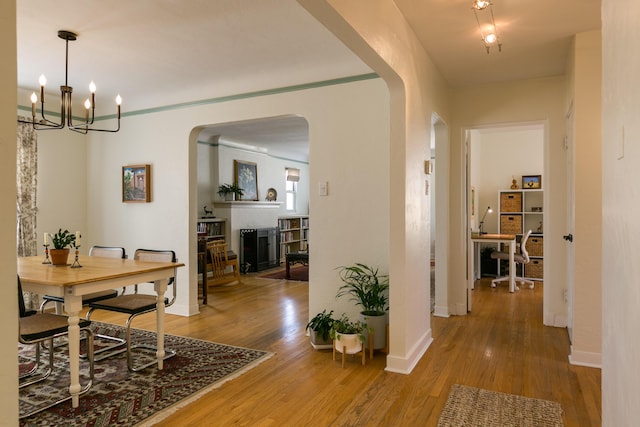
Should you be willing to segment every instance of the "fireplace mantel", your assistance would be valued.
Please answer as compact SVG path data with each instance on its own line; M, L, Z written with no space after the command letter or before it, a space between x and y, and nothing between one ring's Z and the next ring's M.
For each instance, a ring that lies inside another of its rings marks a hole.
M277 227L278 221L278 217L281 213L281 208L283 203L278 202L256 201L218 201L213 203L214 213L216 217L227 218L227 234L230 248L238 254L240 249L240 229L254 229Z

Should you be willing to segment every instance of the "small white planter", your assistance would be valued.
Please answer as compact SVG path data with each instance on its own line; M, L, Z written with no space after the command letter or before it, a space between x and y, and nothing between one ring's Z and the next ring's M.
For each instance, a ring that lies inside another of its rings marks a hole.
M334 341L334 346L337 351L341 353L350 354L355 354L362 351L363 345L358 334L336 334L336 338Z
M363 343L360 338L360 334L336 334L336 339L334 339L333 352L333 360L337 359L336 358L336 351L342 354L342 366L344 369L345 363L345 354L355 354L359 352L362 353L362 365L366 364L365 363L365 352L363 347Z

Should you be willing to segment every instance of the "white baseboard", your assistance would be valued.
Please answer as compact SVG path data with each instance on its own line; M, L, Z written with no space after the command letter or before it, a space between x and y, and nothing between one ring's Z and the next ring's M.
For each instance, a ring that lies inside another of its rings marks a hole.
M447 306L435 306L434 309L433 315L439 317L449 318L450 316L449 311Z
M556 313L544 313L543 320L543 324L546 326L565 328L568 326L568 320L566 314Z
M454 311L450 314L456 315L461 315L459 316L466 315L467 315L467 308L466 304L455 304L454 307Z
M571 365L590 367L595 368L602 369L602 354L600 353L587 352L581 351L576 351L571 345L571 353L568 358Z
M401 357L390 354L387 357L385 371L403 374L410 374L420 359L424 354L433 341L432 332L430 328L420 340L419 340L406 357Z

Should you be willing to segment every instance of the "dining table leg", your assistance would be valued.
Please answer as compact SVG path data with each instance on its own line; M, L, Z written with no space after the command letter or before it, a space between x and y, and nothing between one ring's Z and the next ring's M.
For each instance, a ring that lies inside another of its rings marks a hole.
M154 282L154 288L157 294L156 313L157 346L157 350L156 354L158 363L158 369L163 370L163 363L165 355L164 342L164 326L165 304L165 293L168 286L168 279L161 279Z
M76 409L79 405L79 396L81 389L79 378L80 335L79 314L82 308L82 298L78 296L66 295L65 298L64 308L67 313L68 319L68 341L69 359L70 379L69 392L72 398L72 407Z

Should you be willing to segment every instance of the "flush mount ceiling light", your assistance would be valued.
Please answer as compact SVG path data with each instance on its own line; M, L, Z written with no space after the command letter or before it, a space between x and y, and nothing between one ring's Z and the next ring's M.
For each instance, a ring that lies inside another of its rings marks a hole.
M60 30L57 36L65 41L66 45L65 72L65 81L64 85L60 86L61 100L60 121L56 122L52 121L45 117L45 92L46 78L42 74L39 79L40 87L40 108L41 118L36 120L36 105L38 98L34 91L31 96L32 114L32 121L18 120L19 122L32 124L34 129L41 130L62 129L66 126L71 130L85 134L89 131L112 132L118 132L120 128L120 113L122 100L119 94L115 99L117 114L117 129L102 129L90 127L94 122L95 114L95 96L96 86L93 81L89 84L90 96L84 103L85 110L84 121L74 125L72 111L72 96L73 88L68 83L69 49L68 50L69 41L73 41L77 39L77 34L70 31Z
M500 53L502 45L499 38L492 8L492 2L485 0L474 0L472 6L480 32L482 41L489 55L491 46L497 46Z

